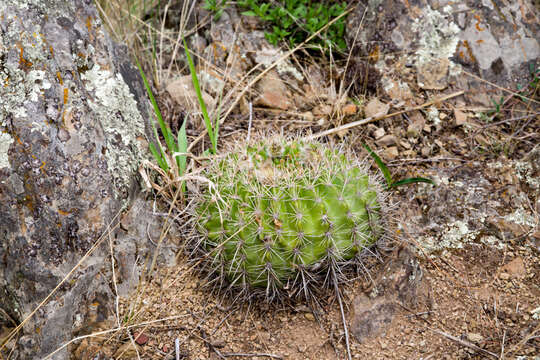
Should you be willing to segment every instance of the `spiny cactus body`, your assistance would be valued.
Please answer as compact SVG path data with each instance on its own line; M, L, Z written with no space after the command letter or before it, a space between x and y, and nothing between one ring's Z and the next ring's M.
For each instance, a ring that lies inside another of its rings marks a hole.
M291 293L308 295L308 291L322 281L328 284L337 281L343 265L351 263L383 236L384 230L380 187L371 179L364 166L333 149L316 142L288 141L279 139L269 143L262 142L249 147L241 153L233 152L212 162L208 169L206 175L212 183L197 205L197 228L201 236L199 247L204 252L213 273L217 273L228 280L231 288L238 287L250 292L263 289L269 299L285 290Z

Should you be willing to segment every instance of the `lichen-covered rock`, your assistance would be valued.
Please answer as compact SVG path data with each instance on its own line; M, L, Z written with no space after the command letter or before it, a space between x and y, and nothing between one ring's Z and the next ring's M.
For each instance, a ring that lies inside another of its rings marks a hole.
M383 73L382 86L388 94L392 94L396 87L402 87L408 84L430 90L443 90L456 81L459 90L474 89L474 94L467 94L469 101L491 106L490 97L474 95L493 89L487 85L466 74L463 70L500 85L515 87L519 84L524 85L531 79L530 65L537 69L540 55L540 26L537 20L538 7L529 0L516 2L478 1L474 0L460 1L437 0L429 1L372 0L360 3L347 19L347 33L349 45L354 46L352 55L368 59ZM410 82L411 68L416 70L416 85ZM354 57L350 69L354 72L355 62Z
M0 293L0 323L12 326L11 321L20 322L45 298L101 236L109 223L132 196L136 187L134 175L146 149L145 122L149 115L144 100L144 93L137 70L129 64L125 49L118 47L109 40L96 11L90 1L33 0L29 1L0 1ZM108 317L107 301L110 297L109 280L105 277L107 266L102 249L98 249L75 272L70 280L61 287L47 304L26 323L16 351L20 358L41 358L71 338L72 332L88 321L88 305L98 303L96 319ZM54 356L60 359L68 358L64 349Z

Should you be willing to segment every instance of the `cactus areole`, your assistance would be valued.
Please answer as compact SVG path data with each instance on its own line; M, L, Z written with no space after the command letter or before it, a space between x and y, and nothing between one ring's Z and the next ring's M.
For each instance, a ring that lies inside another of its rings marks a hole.
M203 195L197 206L197 227L202 239L199 243L200 249L205 253L212 272L226 278L231 288L237 287L254 290L265 290L266 296L272 296L284 289L303 292L309 287L320 286L319 280L331 282L336 279L328 279L332 271L341 273L341 267L354 262L368 248L377 242L383 233L382 208L379 184L371 180L364 166L335 150L317 142L287 141L279 139L269 143L263 142L250 146L242 153L232 152L213 161L206 174L212 184Z

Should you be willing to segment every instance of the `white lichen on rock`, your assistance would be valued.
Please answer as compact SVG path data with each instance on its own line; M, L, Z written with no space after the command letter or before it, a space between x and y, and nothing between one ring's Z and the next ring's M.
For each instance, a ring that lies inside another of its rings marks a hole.
M518 178L526 183L533 189L537 191L540 190L540 179L534 175L534 170L530 162L522 161L517 161L513 164L516 170L516 174Z
M514 224L524 225L531 228L535 227L537 223L535 217L532 215L528 213L522 208L518 208L517 210L512 213L505 216L504 218L507 222L516 223Z
M46 71L32 69L28 74L20 68L20 62L24 60L27 64L38 66L44 62L49 51L43 39L39 34L39 26L25 24L24 30L20 25L15 12L6 11L7 7L3 3L0 7L0 12L4 17L3 21L7 26L4 35L0 37L0 50L6 54L3 68L0 72L0 126L5 126L5 120L9 115L16 119L27 117L27 107L30 102L37 102L39 96L43 90L50 88L51 84L46 78ZM14 37L21 40L16 44L10 42ZM18 54L17 58L12 58L14 53Z
M87 90L95 95L94 99L89 100L89 104L94 113L105 132L107 150L105 155L109 171L112 175L117 188L122 191L127 190L130 186L133 174L137 169L144 155L137 138L144 137L144 122L138 110L137 105L127 85L120 74L115 75L110 71L101 69L97 63L93 68L81 75Z
M0 169L5 167L9 167L10 166L8 158L8 151L11 144L14 140L13 139L9 134L0 132Z
M426 6L423 16L415 21L412 26L412 30L418 33L420 37L418 40L419 47L416 52L415 57L417 64L423 64L428 62L433 58L447 59L453 56L459 41L460 28L452 20L450 14L445 16L438 11L433 9L429 6ZM442 8L443 11L448 10L447 8Z

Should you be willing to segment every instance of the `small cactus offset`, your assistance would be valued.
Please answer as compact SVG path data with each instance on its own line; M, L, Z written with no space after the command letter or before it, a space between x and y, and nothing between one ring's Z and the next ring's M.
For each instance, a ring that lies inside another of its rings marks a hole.
M241 153L233 152L212 161L205 174L212 184L202 196L196 207L197 229L200 234L198 249L202 250L212 273L218 275L216 279L226 279L230 288L240 288L247 295L262 293L270 300L281 294L310 296L310 290L340 282L344 274L342 267L354 263L373 245L385 236L384 205L379 184L371 178L364 166L333 149L317 142L291 141L277 139L271 142L261 142L248 147Z

